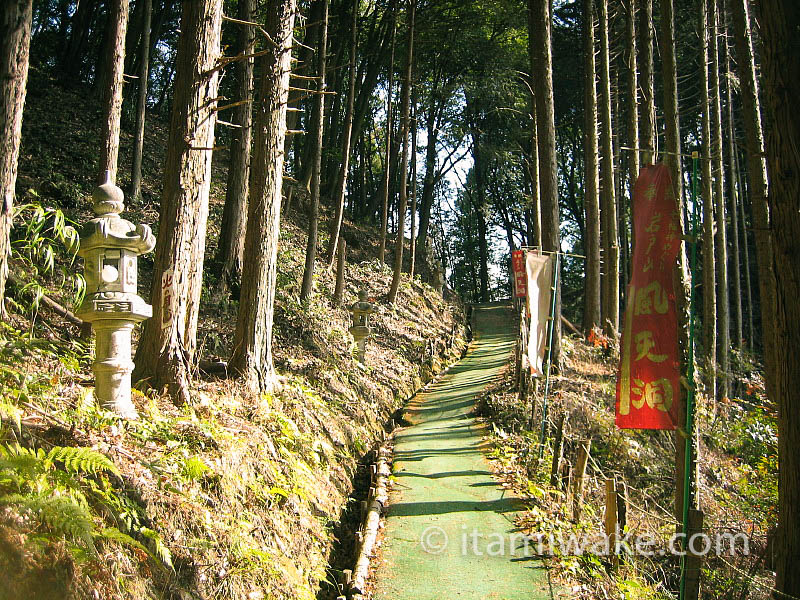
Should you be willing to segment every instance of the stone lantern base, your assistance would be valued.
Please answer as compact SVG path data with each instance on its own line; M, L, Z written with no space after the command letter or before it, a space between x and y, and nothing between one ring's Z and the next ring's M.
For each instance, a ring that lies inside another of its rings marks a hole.
M104 319L96 321L92 324L96 335L96 359L93 365L93 370L95 377L95 396L102 406L125 418L137 420L138 414L131 400L131 376L134 366L131 356L131 336L134 323L123 319Z
M128 419L138 419L138 414L131 400L131 376L134 366L132 359L131 339L134 325L152 316L152 308L139 297L133 294L117 294L102 293L87 298L78 314L84 320L91 323L96 337L94 371L95 379L95 397L102 407Z
M353 326L349 328L349 332L353 335L354 340L356 344L356 356L358 361L362 363L365 361L366 341L371 333L371 328L367 326Z

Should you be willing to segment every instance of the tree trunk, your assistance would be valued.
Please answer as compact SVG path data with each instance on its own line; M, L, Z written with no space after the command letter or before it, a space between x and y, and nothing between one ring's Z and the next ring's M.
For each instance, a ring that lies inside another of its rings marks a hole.
M629 160L628 165L630 193L631 199L634 185L639 173L640 163L639 157L638 102L638 85L637 65L638 59L636 49L636 22L637 0L626 0L625 4L626 18L625 54L627 58L626 94L628 103L627 125L628 140L632 149L628 154Z
M243 103L234 108L232 123L238 126L232 130L230 146L230 157L226 193L216 259L221 266L219 285L219 291L230 290L241 274L245 239L247 208L251 162L251 153L253 114L254 58L248 58L236 62L233 66L234 83L236 91L236 101ZM235 24L238 28L235 49L236 54L251 55L255 49L255 27L251 25ZM256 12L256 0L238 0L237 18L246 22L252 22Z
M772 241L770 229L770 211L767 201L767 178L760 104L751 30L748 0L731 0L735 42L748 158L747 167L749 197L751 206L758 270L758 280L761 315L761 328L767 391L769 398L776 398L776 390L771 389L772 382L776 380L775 374L771 373L777 361L774 329L774 316L777 309Z
M560 252L558 190L558 171L555 134L551 32L551 17L548 0L528 0L529 20L529 33L536 41L533 67L534 92L536 97L538 146L542 219L542 244L545 251ZM555 291L555 313L551 359L553 364L560 364L561 313L561 287L559 283Z
M730 311L729 303L727 245L727 225L725 199L725 173L723 165L723 129L719 73L718 21L719 15L718 0L710 0L709 25L713 42L710 47L711 61L710 67L711 75L713 138L713 163L715 187L715 200L717 231L715 246L717 275L718 359L720 371L718 389L720 398L727 398L729 394Z
M413 50L416 0L409 0L408 17L407 55L402 92L402 129L401 133L402 147L402 156L400 170L400 190L397 214L397 227L393 277L388 296L388 303L394 304L399 288L402 271L405 223L407 207L408 170L409 148L410 113L410 97L412 82L411 78L413 65Z
M715 256L715 235L713 185L711 151L712 143L711 120L711 104L709 74L709 49L708 0L701 0L700 20L698 24L701 43L701 103L702 107L701 124L701 136L702 144L701 155L702 187L701 192L703 216L702 270L703 276L702 290L703 294L703 339L705 366L705 384L707 393L710 398L716 398L716 380L717 318Z
M477 120L477 110L475 106L470 107L471 100L467 100L467 111L471 112L470 123L471 134L473 141L473 167L475 198L474 209L477 219L479 262L479 280L480 284L479 297L480 302L490 302L490 287L488 265L489 260L488 253L486 211L485 177L486 167L486 158L483 152L483 144Z
M146 105L148 89L149 75L150 27L152 12L152 0L138 0L136 12L141 12L142 30L141 55L138 76L138 90L133 154L131 174L130 197L131 202L135 203L141 199L142 165L146 112ZM142 10L138 10L141 4Z
M584 76L584 165L585 178L584 191L584 207L586 215L586 231L584 247L586 254L585 296L583 328L586 333L590 332L593 328L601 325L600 219L597 122L598 114L596 86L596 79L594 27L594 0L583 0L583 34Z
M106 43L104 53L106 58L103 62L105 73L102 79L106 84L103 90L104 119L101 137L101 151L98 183L105 181L105 171L110 172L110 180L116 183L117 173L124 76L125 36L127 28L129 5L129 0L111 0L109 8Z
M748 332L747 347L752 350L754 346L754 331L753 316L754 310L752 296L751 270L749 246L750 246L747 234L747 224L745 208L746 193L739 163L739 151L734 154L735 170L739 191L740 189L739 208L739 220L741 224L741 246L743 254L745 281L745 295L747 304Z
M738 180L736 161L736 150L734 116L733 97L731 78L733 74L730 56L729 39L730 23L727 22L724 39L724 53L726 73L725 84L726 91L728 142L727 146L728 166L728 192L730 204L732 243L732 261L733 268L731 273L734 315L734 334L733 347L741 349L743 340L743 324L741 278L742 267L740 257L738 205L739 201ZM722 9L719 14L723 15L727 12Z
M677 72L675 54L675 37L673 0L661 0L661 28L660 45L664 94L665 140L666 152L665 163L669 170L673 188L672 192L679 215L684 215L684 204L682 190L682 177L680 160L681 146L678 105ZM676 313L678 324L678 337L681 373L687 371L689 352L689 278L685 242L682 241L673 274L676 296ZM674 509L676 519L682 522L683 508L686 434L680 426L673 432L676 450L675 471ZM679 397L678 424L686 422L686 390L680 385ZM685 232L683 219L679 219L681 229L680 234L683 241ZM694 472L694 462L690 467L690 473Z
M32 0L15 0L4 3L0 11L0 150L0 233L0 318L6 319L6 312L4 306L5 289L8 270L8 260L10 253L10 233L12 222L21 134L28 72L32 16Z
M150 34L149 27L145 28L143 24L145 3L144 0L135 0L133 10L129 12L129 24L126 30L125 41L125 47L124 72L129 73L138 72L140 65L138 60L137 53L141 54L141 38L146 30L149 38ZM152 0L149 7L152 13Z
M136 356L135 379L147 379L156 390L166 385L176 402L189 401L189 378L195 361L197 326L201 293L213 146L214 146L219 73L216 68L220 54L222 0L184 0L182 4L181 33L178 43L174 94L157 242L155 252L152 295L153 317L146 321Z
M78 0L76 9L71 20L71 30L69 43L63 58L61 71L66 82L76 83L81 73L84 62L84 56L94 14L99 4L99 0Z
M313 291L313 278L317 253L320 197L323 135L324 135L324 115L326 84L326 67L328 16L329 4L328 0L323 0L323 12L318 49L317 62L318 93L315 99L315 111L316 137L311 175L311 204L309 214L309 226L308 239L306 248L304 272L300 296L301 301L307 300Z
M653 0L639 0L640 4L639 12L638 39L638 64L640 71L639 83L642 95L641 126L639 127L641 148L645 150L640 157L643 164L652 164L656 153L656 126L655 115L653 49Z
M800 214L798 210L800 186L800 116L796 108L796 100L800 94L800 65L790 57L796 57L798 49L797 33L800 28L800 6L793 0L762 0L760 17L767 132L766 151L770 184L769 203L772 225L777 309L774 314L775 348L785 349L781 356L774 355L773 369L768 369L768 376L773 377L774 398L778 405L779 494L778 547L776 588L784 595L800 597L800 571L797 567L797 558L800 554L800 516L797 511L800 499L800 421L796 418L800 407L800 374L793 353L800 345L800 264L797 260L800 249Z
M409 274L412 281L415 273L417 225L417 135L418 131L417 116L417 107L416 88L414 91L412 105L411 158L412 162L411 171L411 209L410 213L411 217L410 228L410 259Z
M426 118L426 140L425 173L423 181L419 214L419 227L416 254L422 262L427 264L428 260L427 251L427 242L431 211L433 204L436 179L436 168L438 133L439 133L437 116L439 109L439 103L433 100L440 100L436 95L435 83L431 94L430 111Z
M381 204L381 220L380 239L379 260L382 264L385 260L388 220L389 188L391 155L392 139L392 97L394 82L394 64L396 33L396 0L393 0L389 9L392 13L391 20L391 45L387 91L384 159Z
M307 77L313 77L313 66L314 48L318 43L318 32L322 19L322 0L311 0L303 30L303 39L298 49L296 58L293 62L293 74L301 74ZM301 120L301 115L308 115L308 105L313 98L313 94L304 90L311 90L313 81L309 79L301 79L297 78L291 84L289 95L286 127L287 131L297 130ZM285 151L288 157L293 144L294 150L295 175L303 187L307 187L310 181L311 171L309 164L313 152L309 133L301 139L296 136L287 135L285 139ZM311 113L303 122L306 132L315 130L315 126L312 122L315 114ZM283 210L287 211L291 202L290 194Z
M600 36L600 78L601 166L600 176L601 192L601 229L603 240L603 296L601 304L603 327L607 335L616 336L619 329L619 251L616 192L615 186L611 99L611 89L609 61L608 0L600 0L599 30Z
M534 29L532 5L529 1L528 6L529 33L528 38L528 60L529 76L528 80L531 124L529 141L530 143L527 164L527 172L530 188L529 208L530 212L531 238L528 245L542 247L542 216L540 174L539 170L538 135L536 87L534 76L536 69L534 65L538 50L537 40L530 33Z
M292 35L296 11L296 0L272 0L268 3L266 29L276 43L271 52L261 59L261 103L256 116L255 139L245 244L245 256L239 309L230 366L232 370L242 375L251 392L268 391L272 388L274 377L272 350L272 330L277 268L277 252L280 229L280 212L288 95L291 60Z
M355 96L355 79L357 39L358 16L359 0L354 0L352 10L351 34L349 60L348 98L343 135L343 146L342 163L338 177L335 204L337 213L331 223L328 250L328 269L332 268L336 257L336 249L339 237L343 217L351 150L354 106Z

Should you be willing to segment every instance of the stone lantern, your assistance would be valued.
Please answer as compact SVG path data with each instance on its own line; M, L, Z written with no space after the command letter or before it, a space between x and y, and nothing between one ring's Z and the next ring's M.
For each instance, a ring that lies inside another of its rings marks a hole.
M118 216L123 209L124 193L110 180L110 173L106 172L105 181L93 191L93 210L96 216L82 228L79 254L85 261L86 296L77 313L84 321L91 323L96 335L95 361L93 367L95 378L95 394L102 406L125 418L136 419L138 415L131 400L131 375L134 365L131 359L131 335L134 325L152 316L152 308L137 293L137 256L153 251L156 239L147 225L136 225Z
M443 294L445 279L444 280L445 273L443 268L441 262L437 260L434 265L433 272L433 287L440 295Z
M367 292L361 289L358 294L359 300L351 306L350 311L352 315L353 324L348 330L352 334L357 347L357 358L359 362L363 363L365 359L365 351L366 341L371 333L371 329L369 325L369 316L375 312L374 305L367 300Z

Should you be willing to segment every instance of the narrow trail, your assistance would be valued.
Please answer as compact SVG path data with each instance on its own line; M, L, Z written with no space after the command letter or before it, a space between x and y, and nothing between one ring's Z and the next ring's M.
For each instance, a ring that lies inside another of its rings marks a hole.
M415 398L406 411L406 419L413 424L397 435L395 447L394 479L380 557L373 575L375 600L408 600L491 599L506 600L555 598L545 564L537 558L525 555L522 535L514 525L515 513L523 508L520 502L494 481L485 453L484 428L470 416L477 396L493 381L508 362L515 342L514 318L509 306L486 305L474 308L475 339L466 357L451 368L447 375Z

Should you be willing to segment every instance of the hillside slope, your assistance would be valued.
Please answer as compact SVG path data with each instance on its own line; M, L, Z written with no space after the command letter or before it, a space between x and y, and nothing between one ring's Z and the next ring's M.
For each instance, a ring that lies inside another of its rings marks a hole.
M322 580L336 581L338 573L327 566L334 544L345 554L353 538L347 534L347 521L359 502L353 486L366 471L371 451L390 427L393 415L424 381L461 355L466 343L462 306L444 301L429 285L404 278L395 307L381 302L392 278L389 267L369 259L378 243L372 230L346 222L344 232L356 260L348 264L344 305L353 303L360 288L378 300L365 366L352 359L349 312L330 303L334 277L319 265L314 297L306 305L298 301L305 241L301 217L290 215L282 226L276 306L275 360L281 383L274 394L251 397L233 380L198 376L192 388L192 402L181 407L153 391L133 394L141 420L127 423L100 409L93 400L90 351L78 341L78 329L44 306L33 311L22 285L13 288L12 316L0 332L0 500L0 600L16 598L315 598ZM65 90L33 72L25 120L18 197L62 210L78 223L87 218L99 121L88 90ZM205 293L198 338L201 356L225 359L230 349L238 302ZM163 153L167 126L152 118L147 133L143 205L127 207L124 216L135 222L157 224L160 177L157 166ZM207 257L213 256L225 182L224 155L215 163ZM27 222L21 218L14 233L21 251L13 264L21 278L33 276L23 249ZM45 292L68 307L69 291L55 275L37 277ZM152 258L140 260L140 294L147 299ZM122 134L120 186L125 187L130 135ZM55 262L71 270L63 255Z

